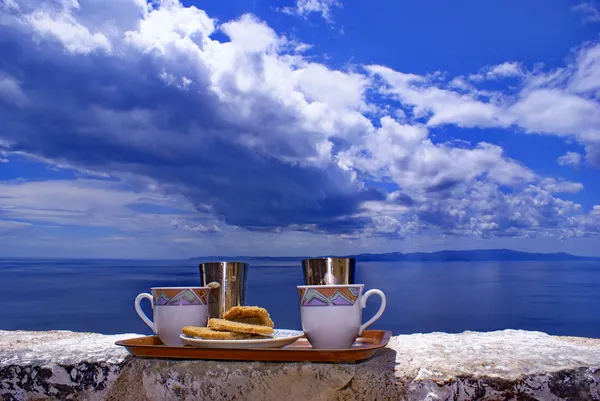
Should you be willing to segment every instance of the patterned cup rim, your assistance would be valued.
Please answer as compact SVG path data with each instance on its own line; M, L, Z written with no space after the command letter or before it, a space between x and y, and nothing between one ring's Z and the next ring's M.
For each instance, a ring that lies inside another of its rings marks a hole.
M181 287L151 287L151 290L184 290L188 289L190 290L205 289L209 290L213 288L207 286L201 287L203 286L185 286Z
M342 288L357 287L364 288L364 284L328 284L326 285L300 285L296 287L299 289L322 288Z

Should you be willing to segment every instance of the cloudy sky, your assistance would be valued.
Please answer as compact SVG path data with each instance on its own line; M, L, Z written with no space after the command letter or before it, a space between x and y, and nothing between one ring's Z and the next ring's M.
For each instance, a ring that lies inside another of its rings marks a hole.
M128 0L0 0L0 256L107 257L175 258L199 255L285 255L490 248L600 255L600 2L557 0L507 0L500 2L428 0L411 1L265 0L162 1Z

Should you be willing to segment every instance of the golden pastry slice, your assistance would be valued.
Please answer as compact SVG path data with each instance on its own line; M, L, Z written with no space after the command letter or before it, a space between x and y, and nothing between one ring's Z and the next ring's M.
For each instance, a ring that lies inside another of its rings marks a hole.
M186 326L182 328L182 332L186 335L190 337L207 339L226 340L230 340L247 339L252 337L251 334L223 331L214 331L209 328L205 327L190 326Z
M267 326L273 328L274 324L270 317L270 316L266 309L255 306L234 306L223 315L223 319L240 323L255 325Z
M267 336L272 335L274 331L272 327L260 325L254 325L245 323L241 323L222 319L211 318L208 322L208 328L219 331L228 331L237 333L241 333L263 335Z

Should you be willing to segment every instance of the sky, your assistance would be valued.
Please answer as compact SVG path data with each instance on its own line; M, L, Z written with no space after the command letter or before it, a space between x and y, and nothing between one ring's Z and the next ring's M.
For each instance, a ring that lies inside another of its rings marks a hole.
M181 258L212 255L291 256L495 248L600 256L600 1L508 0L501 2L426 0L343 1L339 0L197 0L0 0L0 257Z

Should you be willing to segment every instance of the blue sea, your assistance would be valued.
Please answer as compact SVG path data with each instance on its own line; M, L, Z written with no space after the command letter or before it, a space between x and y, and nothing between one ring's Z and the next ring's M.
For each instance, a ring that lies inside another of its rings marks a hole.
M382 317L371 328L392 330L394 334L442 331L454 333L466 330L481 331L508 329L536 330L558 335L586 336L600 338L600 262L357 262L356 282L365 284L365 289L378 288L387 294L387 307ZM198 261L95 260L0 259L0 292L4 301L0 311L0 329L46 330L60 329L106 333L152 333L134 311L133 301L137 294L148 291L151 286L200 285ZM295 286L303 283L301 265L297 262L267 262L253 261L248 274L248 303L268 308L277 328L300 329L299 298ZM371 297L363 316L364 321L375 312L379 305L378 297ZM143 307L151 317L151 307L147 304Z

